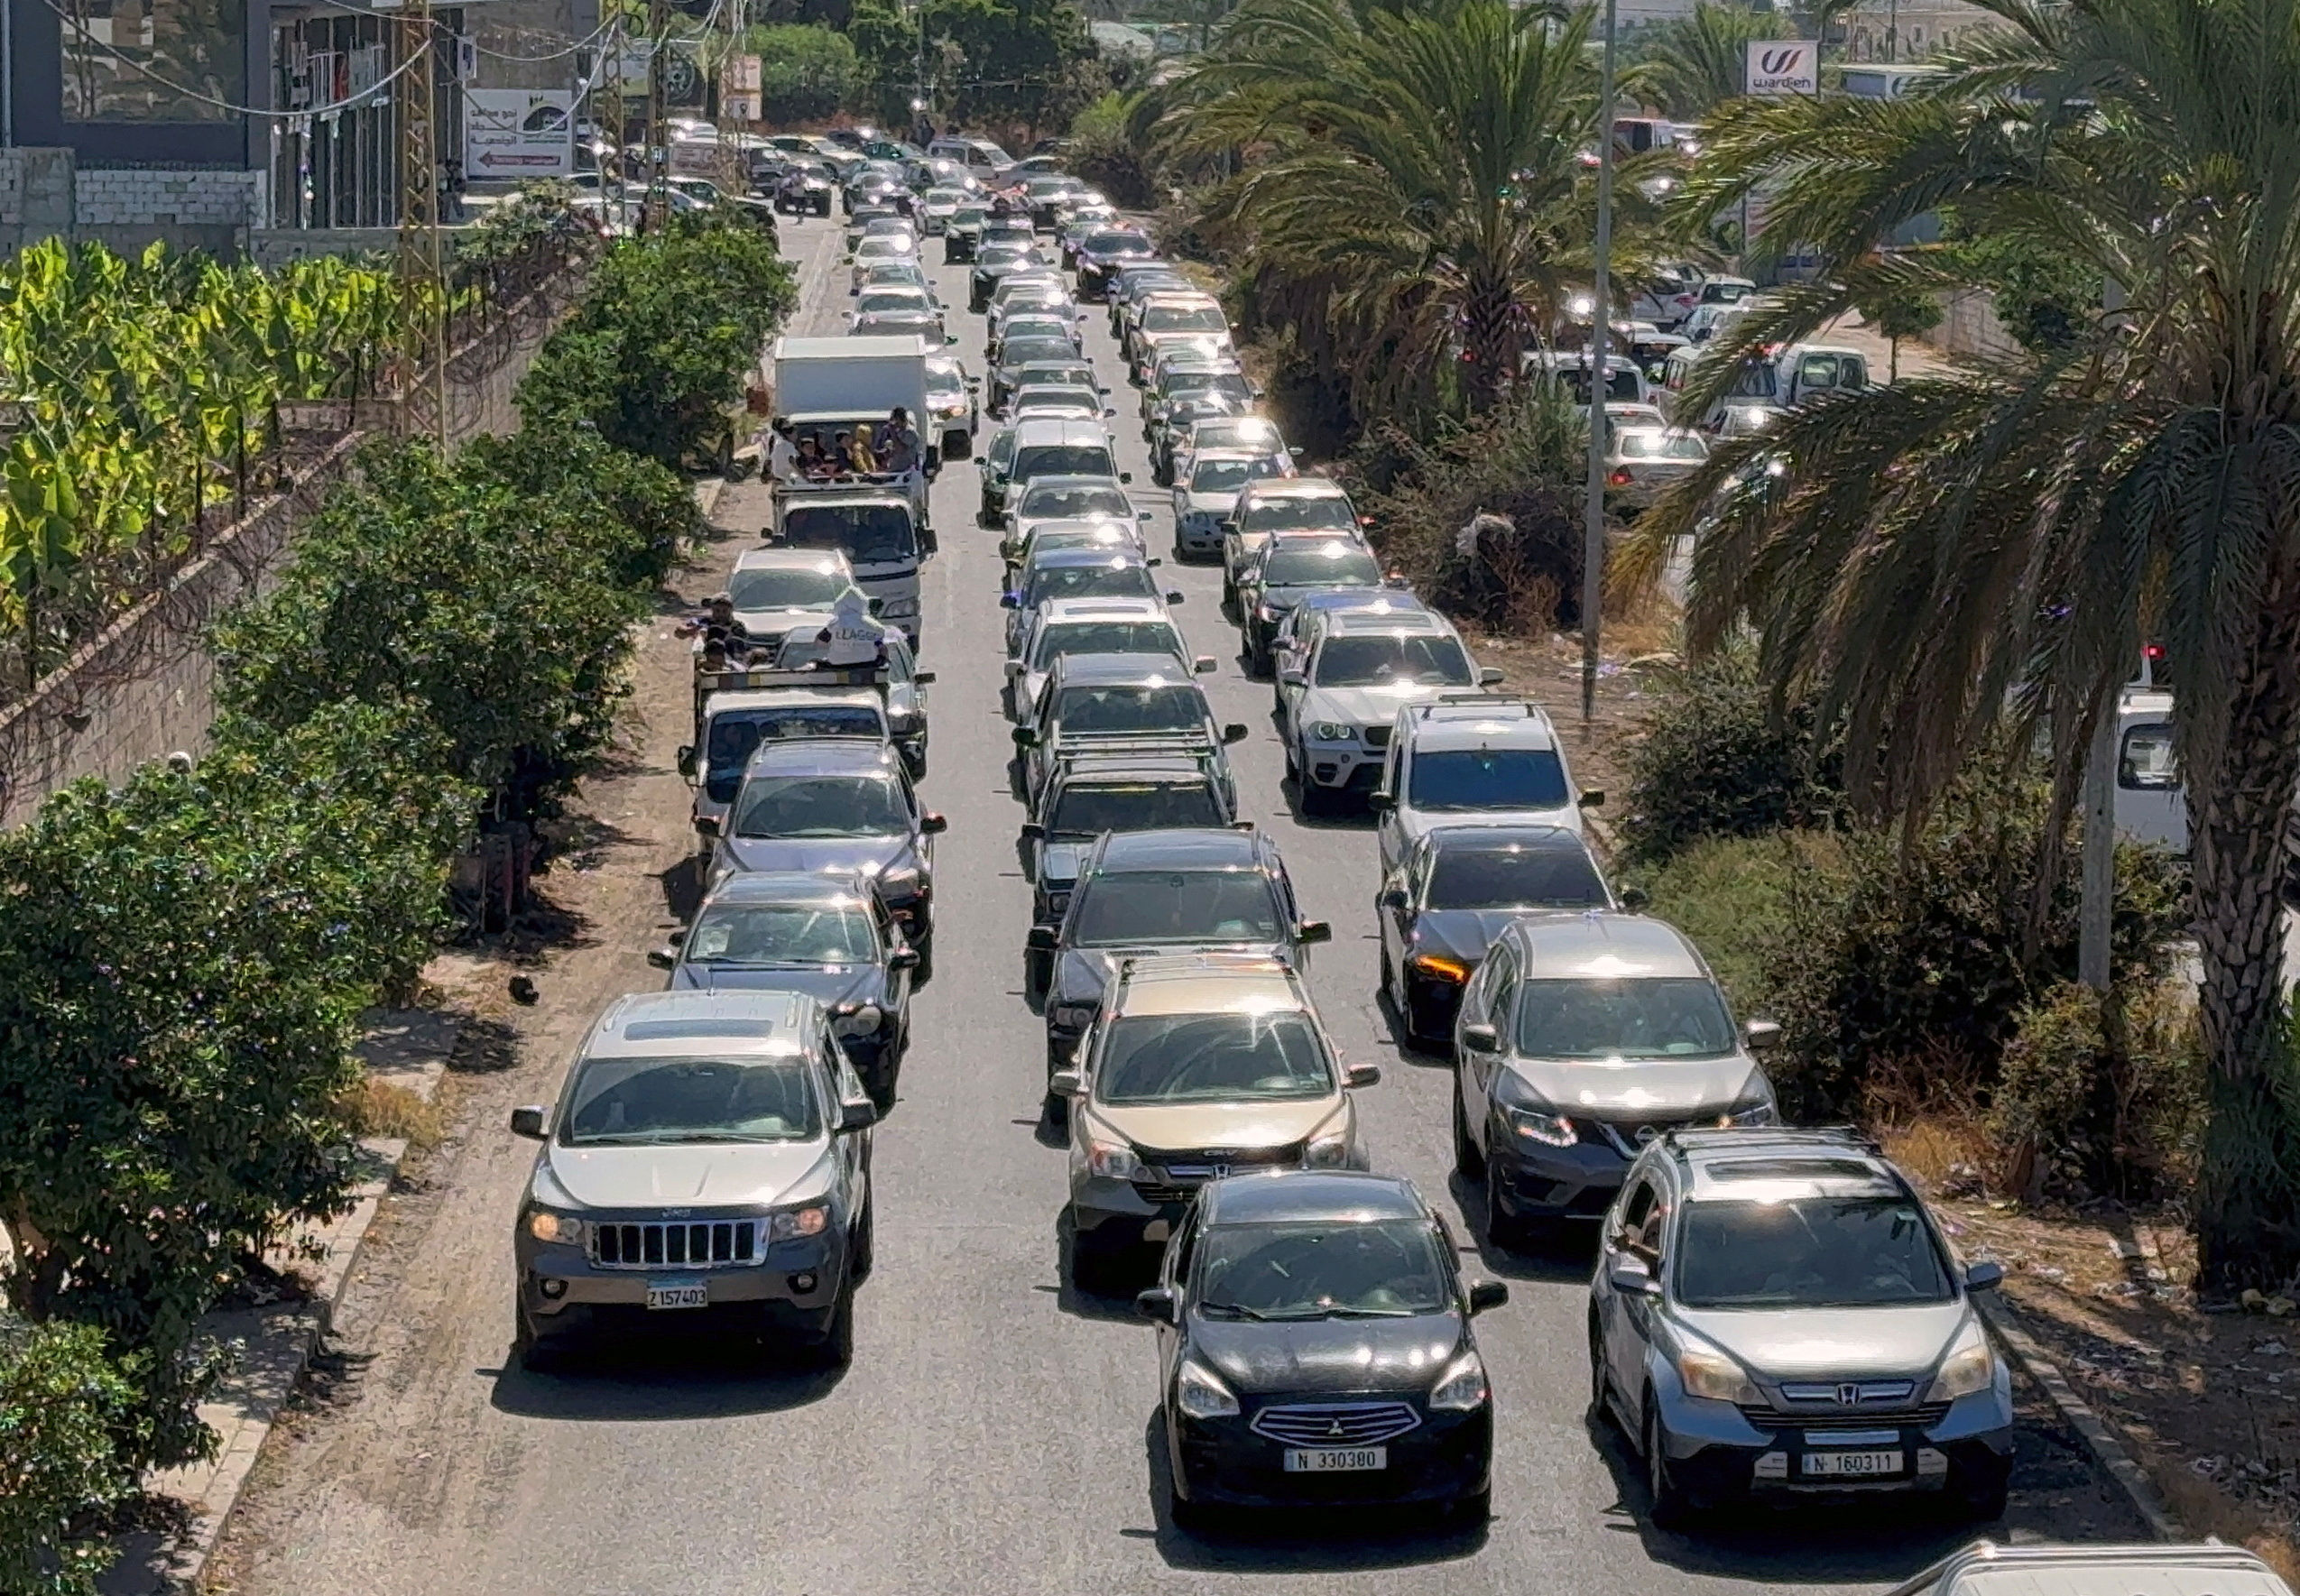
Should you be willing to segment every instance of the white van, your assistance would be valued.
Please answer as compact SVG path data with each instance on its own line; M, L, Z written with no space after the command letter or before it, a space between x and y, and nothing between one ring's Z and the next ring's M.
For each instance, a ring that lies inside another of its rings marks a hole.
M1522 372L1528 377L1547 377L1566 389L1575 403L1585 407L1591 402L1592 375L1589 351L1531 351L1523 358ZM1645 374L1632 357L1609 350L1606 359L1606 402L1651 403L1651 389Z
M1013 164L1013 157L993 141L971 137L947 136L934 139L927 152L930 159L952 161L965 166L972 174L987 179L994 172Z

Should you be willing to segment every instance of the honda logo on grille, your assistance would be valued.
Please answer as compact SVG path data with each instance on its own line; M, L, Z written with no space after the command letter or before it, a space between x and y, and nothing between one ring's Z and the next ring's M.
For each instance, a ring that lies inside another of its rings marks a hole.
M1838 1406L1856 1406L1861 1398L1861 1388L1855 1383L1847 1382L1837 1385L1835 1394Z

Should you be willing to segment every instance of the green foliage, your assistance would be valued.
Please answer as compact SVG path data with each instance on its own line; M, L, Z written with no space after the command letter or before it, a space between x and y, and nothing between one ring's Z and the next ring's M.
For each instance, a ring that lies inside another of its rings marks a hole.
M103 1333L93 1326L65 1324L27 1326L0 1315L0 1589L17 1596L96 1596L98 1577L114 1558L111 1545L92 1521L93 1514L126 1496L135 1479L115 1448L114 1434L130 1422L134 1389L106 1357Z
M443 742L445 769L485 792L498 816L526 818L570 784L609 734L621 697L627 630L646 610L640 592L622 577L660 564L656 527L637 534L605 512L597 489L577 479L540 495L491 468L506 456L532 475L556 447L576 460L598 446L577 434L531 427L536 436L503 448L475 451L445 465L423 444L378 446L361 457L362 481L337 493L311 525L273 590L226 619L215 638L231 668L218 697L230 711L284 730L341 700L415 706Z
M858 57L857 108L895 127L908 126L918 78L921 34L936 95L935 113L956 125L1064 128L1080 109L1113 87L1078 7L1067 0L925 0L914 7L895 0L855 0L846 30Z
M457 461L457 471L475 481L492 482L512 498L540 507L539 513L592 536L611 582L621 587L655 589L667 579L687 541L697 530L696 503L688 484L666 466L610 445L590 429L526 429L506 438L482 437L466 445Z
M761 57L762 118L772 125L827 120L846 103L854 89L859 69L857 51L848 36L821 24L785 23L753 26L746 34L744 49Z
M607 443L675 468L723 449L730 437L731 411L763 343L796 304L795 279L770 235L742 222L708 213L674 217L661 233L617 242L597 263L582 300L546 344L518 389L517 402L529 427L589 423Z
M1631 863L1658 863L1706 836L1757 836L1780 829L1824 826L1843 805L1838 739L1816 739L1816 715L1809 700L1779 706L1758 673L1752 650L1735 649L1660 676L1649 699L1641 735L1630 750L1625 813L1619 834L1625 857Z
M1837 859L1835 841L1817 833L1787 833L1771 836L1714 835L1691 841L1662 860L1627 866L1624 881L1645 889L1651 900L1651 911L1682 930L1702 951L1736 1012L1745 1017L1766 1014L1773 999L1774 958L1787 936L1793 896L1806 888L1809 872L1831 868Z
M195 1323L243 1257L258 1254L284 1222L339 1213L356 1180L351 1139L331 1106L358 1070L346 1051L355 1015L421 961L441 909L446 860L469 815L471 793L437 772L445 752L411 714L329 704L278 734L245 723L222 728L217 751L188 770L148 765L115 790L91 778L53 796L32 822L0 838L0 1209L19 1252L4 1283L13 1306L30 1319L97 1324L128 1350L122 1370L138 1386L138 1428L121 1439L125 1462L179 1462L210 1442L189 1410L213 1364L194 1344Z
M2193 1001L2173 983L2159 981L2127 992L2114 1008L2104 1007L2100 994L2070 981L2054 984L2016 1015L1992 1093L1988 1122L1991 1135L2009 1153L2018 1183L2034 1190L2049 1177L2078 1190L2134 1200L2159 1198L2186 1186L2194 1171L2198 1139L2203 1124L2206 1087Z
M1150 210L1159 202L1156 180L1141 143L1133 134L1133 111L1144 95L1125 95L1113 89L1080 111L1071 125L1072 145L1067 157L1070 169L1123 208Z
M1975 236L1950 220L1951 253L1959 271L1991 292L1998 318L2010 335L2033 355L2048 356L2072 347L2099 317L2106 281L2101 272L2074 254L2018 233L2000 232Z
M1783 37L1783 19L1773 12L1758 12L1742 5L1698 0L1690 13L1642 27L1630 36L1624 51L1628 65L1640 68L1644 93L1672 118L1698 122L1724 102L1741 97L1745 81L1746 46L1750 42Z

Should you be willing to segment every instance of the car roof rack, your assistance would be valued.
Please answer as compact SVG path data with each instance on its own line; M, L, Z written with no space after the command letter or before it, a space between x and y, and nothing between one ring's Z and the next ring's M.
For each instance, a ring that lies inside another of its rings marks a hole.
M1880 1144L1866 1132L1852 1125L1796 1127L1772 1126L1723 1127L1703 1125L1676 1127L1664 1130L1658 1139L1663 1145L1677 1151L1698 1151L1724 1148L1745 1149L1760 1143L1797 1146L1849 1148L1880 1158L1884 1157Z

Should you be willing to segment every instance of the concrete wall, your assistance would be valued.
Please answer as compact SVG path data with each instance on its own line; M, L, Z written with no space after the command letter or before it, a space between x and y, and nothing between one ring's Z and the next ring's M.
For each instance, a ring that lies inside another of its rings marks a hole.
M260 171L167 166L88 166L65 147L0 149L0 248L12 252L48 236L99 240L125 254L140 251L156 239L178 248L202 250L228 256L246 254L253 227L268 214L267 174Z
M2025 352L1997 318L1992 295L1983 290L1953 291L1942 297L1943 320L1923 341L1950 353L1987 357L2018 359Z

